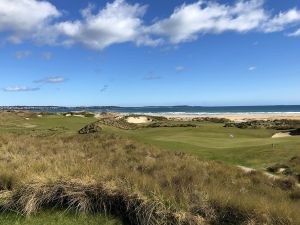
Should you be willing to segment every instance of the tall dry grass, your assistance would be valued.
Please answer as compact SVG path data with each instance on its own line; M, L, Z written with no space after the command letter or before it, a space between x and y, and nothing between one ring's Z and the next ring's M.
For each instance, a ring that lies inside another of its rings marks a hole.
M4 206L26 214L30 214L41 208L55 206L70 208L85 212L95 212L99 211L120 215L130 220L132 224L264 224L300 224L300 216L299 212L300 200L289 197L297 190L292 180L283 182L274 181L265 177L262 173L256 172L246 173L237 168L225 165L221 162L203 161L187 154L166 152L151 146L141 144L113 135L103 134L87 135L38 137L27 135L2 134L0 138L0 182L2 189L8 189Z

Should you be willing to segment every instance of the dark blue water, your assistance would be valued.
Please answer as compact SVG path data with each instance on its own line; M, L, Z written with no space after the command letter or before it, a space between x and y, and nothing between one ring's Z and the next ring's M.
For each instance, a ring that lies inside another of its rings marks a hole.
M79 111L102 112L113 112L124 113L147 114L153 114L157 113L164 114L212 114L235 113L300 113L300 105L279 105L277 106L235 106L213 107L191 106L157 106L135 107L128 107L106 106L82 107L56 107L52 108L48 107L40 107L29 108L29 110L36 111L59 112Z

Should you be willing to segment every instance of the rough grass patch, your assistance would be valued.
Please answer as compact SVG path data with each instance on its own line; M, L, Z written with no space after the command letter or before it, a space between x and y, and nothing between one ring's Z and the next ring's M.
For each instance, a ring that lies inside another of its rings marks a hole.
M64 208L68 210L74 210L85 213L99 213L110 214L123 217L133 225L159 225L163 224L170 225L183 224L181 225L190 224L199 225L206 224L204 219L199 216L193 216L188 213L177 212L158 198L154 197L150 199L137 193L129 193L111 186L103 184L86 185L78 183L59 181L46 184L37 183L25 185L20 187L12 194L10 202L7 204L6 209L16 211L25 215L29 215L42 209L54 207L59 208Z

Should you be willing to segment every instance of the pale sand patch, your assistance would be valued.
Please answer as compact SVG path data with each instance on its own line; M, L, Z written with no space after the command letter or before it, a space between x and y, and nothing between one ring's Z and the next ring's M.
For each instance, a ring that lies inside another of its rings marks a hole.
M243 166L239 165L237 167L244 171L244 172L249 173L255 171L255 169Z
M35 125L28 123L24 123L22 126L22 127L27 128L34 128L38 126L36 125Z
M147 123L151 122L151 119L150 119L145 116L141 116L139 117L128 117L127 120L128 123L140 124L141 123Z
M84 115L74 115L74 117L86 118L85 117Z
M278 173L282 173L287 169L285 168L280 168L278 171Z
M272 174L268 172L264 171L263 174L270 179L276 180L283 179L285 178L283 177L278 175ZM249 173L253 172L258 171L258 170L251 168L239 165L237 167L239 168L246 173ZM298 183L295 184L297 188L300 188L300 184Z
M271 137L274 138L280 138L287 137L291 137L290 133L286 132L278 132L280 133L276 133Z

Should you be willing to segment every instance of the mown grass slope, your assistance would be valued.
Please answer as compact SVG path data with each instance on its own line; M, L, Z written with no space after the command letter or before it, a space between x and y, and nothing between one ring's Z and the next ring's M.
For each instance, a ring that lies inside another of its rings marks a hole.
M300 136L273 139L271 136L278 131L270 129L251 129L225 128L223 123L200 122L196 128L191 127L185 128L156 128L150 129L146 128L135 130L123 130L110 127L106 127L106 130L133 138L141 142L150 144L173 151L180 151L192 153L206 159L215 160L219 160L230 164L247 166L257 168L263 169L269 166L289 159L300 154Z

